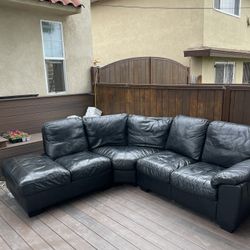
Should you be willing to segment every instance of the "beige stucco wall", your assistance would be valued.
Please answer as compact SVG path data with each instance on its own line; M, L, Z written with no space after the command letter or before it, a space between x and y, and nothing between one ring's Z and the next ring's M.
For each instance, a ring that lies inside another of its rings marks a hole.
M240 17L236 17L216 11L213 7L213 0L190 0L186 1L180 0L102 0L93 4L91 9L92 13L92 21L93 43L94 59L100 60L101 66L124 58L142 56L160 56L172 59L191 67L191 80L202 75L202 82L207 83L213 83L215 79L215 74L214 63L217 61L232 61L236 63L235 76L235 83L242 83L243 63L245 60L225 58L185 58L183 53L184 49L203 46L243 50L250 50L250 27L247 26L247 17L250 17L249 13L249 9L241 9ZM177 7L194 7L202 9L190 10L171 10L118 8L103 6L106 5L148 6ZM249 0L241 0L241 6L249 6Z
M0 6L0 96L18 95L27 94L38 94L41 96L47 95L45 72L40 24L40 20L52 20L59 21L63 23L66 64L66 80L67 90L66 94L85 93L90 92L90 76L89 71L92 61L92 51L90 7L89 0L82 1L85 6L80 14L69 16L62 16L41 9L19 8Z
M204 11L204 46L208 46L220 48L236 49L241 50L250 50L250 26L247 26L247 18L250 17L250 13L249 9L242 8L240 11L240 16L238 17L223 13L213 9L213 0L205 0L205 8L211 8ZM250 7L250 0L241 0L241 7Z
M93 40L94 58L100 60L102 66L123 58L142 56L155 56L166 57L180 62L188 66L190 65L190 58L184 58L183 52L186 48L201 46L203 42L203 10L188 11L184 10L150 9L142 9L118 8L102 6L102 4L111 5L146 6L179 7L191 7L189 6L203 7L203 0L190 0L186 1L180 0L105 0L92 4L92 26Z
M240 11L240 16L238 17L223 13L213 9L213 1L209 0L205 0L205 7L209 9L204 10L204 34L203 38L204 46L222 48L232 49L239 50L246 50L250 51L250 26L247 25L247 18L250 17L249 13L249 9L242 8ZM246 59L224 58L202 58L202 78L204 83L213 83L215 79L215 70L214 66L215 62L235 62L235 72L234 83L242 83L243 71L243 62L250 61ZM241 0L241 6L245 7L249 6L250 2L249 0Z

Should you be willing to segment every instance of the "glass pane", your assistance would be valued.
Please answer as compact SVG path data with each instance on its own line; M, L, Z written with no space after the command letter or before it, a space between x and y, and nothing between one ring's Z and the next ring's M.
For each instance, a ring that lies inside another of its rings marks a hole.
M235 8L234 13L235 15L239 15L240 13L240 0L235 0Z
M62 41L62 34L61 25L59 23L55 23L57 24L54 24L54 29L52 33L53 39L58 41Z
M224 83L224 64L216 64L215 67L215 72L216 70L215 75L215 83L221 84Z
M220 0L214 0L214 6L216 9L220 9Z
M63 52L61 44L61 42L53 42L52 51L52 57L63 57Z
M220 9L227 13L231 14L235 14L236 2L236 0L220 0Z
M250 81L250 63L244 63L243 66L243 83L248 83L249 85Z
M226 65L225 66L225 83L229 84L233 83L234 66L233 64L228 64Z
M46 66L48 85L48 91L51 92L61 92L65 91L65 85L64 72L64 68L63 61L47 60L46 61Z
M53 54L52 45L51 41L44 41L44 48L45 56L48 57L53 57Z
M44 38L47 38L48 39L50 35L52 27L51 28L52 24L49 22L42 22L42 25Z
M49 22L43 21L45 22L42 22L43 37L43 41L44 47L45 57L51 57L60 58L64 57L63 54L63 47L62 36L62 32L61 23Z

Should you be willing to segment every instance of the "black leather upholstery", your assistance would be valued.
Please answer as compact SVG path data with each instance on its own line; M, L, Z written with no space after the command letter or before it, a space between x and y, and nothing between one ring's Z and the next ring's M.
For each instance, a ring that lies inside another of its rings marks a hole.
M127 170L113 169L113 180L114 184L131 184L135 186L137 185L136 170L136 169L131 170Z
M205 140L206 135L206 131L209 123L208 120L204 119L190 117L182 116L178 116L173 120L172 124L167 142L166 149L171 150L175 152L197 160L199 160Z
M216 121L210 123L207 133L207 136L202 157L202 161L223 166L225 167L229 167L236 163L243 161L250 158L250 127L246 126L229 123Z
M215 200L209 199L206 197L199 195L194 194L196 193L191 193L184 190L181 190L171 185L171 195L172 199L176 201L177 203L189 208L196 212L206 216L212 220L215 220L216 216L217 205L217 201Z
M128 118L127 114L120 114L116 115L110 115L99 117L88 117L83 119L83 120L86 130L88 137L89 144L91 148L92 149L103 146L108 146L117 145L122 146L127 145L127 135L126 137L127 131L127 118Z
M6 182L8 188L14 196L18 202L24 209L28 214L29 216L33 216L38 214L44 211L48 207L80 195L99 190L102 190L108 188L112 185L112 172L108 171L100 175L78 180L61 186L55 186L54 188L46 190L26 196L23 196L16 187L10 179Z
M67 155L83 151L88 149L88 145L83 126L82 119L64 119L45 123L42 129L44 148L45 152L50 158L55 159Z
M232 166L232 167L225 169L214 176L211 181L211 184L215 187L219 185L225 184L230 185L236 185L247 182L250 182L250 160L246 160Z
M128 119L128 145L132 146L136 146L153 147L163 149L165 146L169 131L172 120L172 118L160 118L140 116L135 115L131 115Z
M150 156L143 158L138 161L137 166L138 175L143 174L159 180L162 180L166 182L170 182L170 177L173 171L184 166L194 163L194 160L190 158L186 157L170 151L162 151L162 152L154 154Z
M111 163L109 159L105 157L95 154L91 152L80 152L82 153L78 153L62 157L57 159L56 162L58 163L65 168L71 173L71 177L72 181L75 181L82 178L87 178L93 176L99 175L105 172L110 171L111 171Z
M162 195L167 198L172 199L171 192L171 187L170 183L161 179L152 178L152 177L141 172L137 172L137 183L140 187L143 190L147 192L151 192L151 191L156 193Z
M160 151L159 149L143 147L127 146L104 146L106 147L101 147L93 150L93 152L103 156L107 157L112 160L113 169L118 170L135 170L137 160L146 156L156 153Z
M211 184L211 179L219 172L224 168L221 168L221 167L202 162L200 162L184 167L173 172L171 176L171 184L176 188L183 191L204 197L208 198L209 199L216 200L217 198L217 189L212 187Z
M223 228L231 232L235 230L244 219L249 215L250 207L250 127L222 122L212 122L207 130L208 120L181 116L176 117L173 121L169 132L170 118L150 118L138 116L128 116L124 114L91 118L84 118L84 123L79 119L68 119L46 123L43 127L44 148L46 155L42 156L30 155L9 159L4 162L3 172L8 188L29 215L34 215L49 206L81 194L108 187L115 183L138 184L144 190L158 193L209 217L214 220ZM90 145L88 150L88 140Z
M250 183L248 182L237 185L223 185L219 186L217 209L216 220L220 227L232 233L249 214L250 206Z
M8 181L11 181L15 188L19 192L24 196L30 195L57 187L65 185L70 183L70 173L64 168L46 156L41 156L25 155L23 156L15 157L4 161L3 166L3 173L8 179Z

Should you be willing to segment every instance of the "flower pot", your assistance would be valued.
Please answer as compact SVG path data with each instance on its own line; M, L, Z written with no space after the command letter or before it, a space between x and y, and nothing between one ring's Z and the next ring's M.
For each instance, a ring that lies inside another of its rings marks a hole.
M9 142L11 143L15 143L22 142L22 138L15 139L11 139L10 137Z

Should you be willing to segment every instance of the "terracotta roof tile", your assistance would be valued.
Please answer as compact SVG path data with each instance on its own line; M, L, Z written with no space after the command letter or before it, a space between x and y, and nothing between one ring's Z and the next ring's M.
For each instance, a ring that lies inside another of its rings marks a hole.
M42 2L45 1L50 2L54 4L58 3L59 4L65 5L66 6L71 5L75 7L76 8L83 6L81 3L81 0L38 0Z

